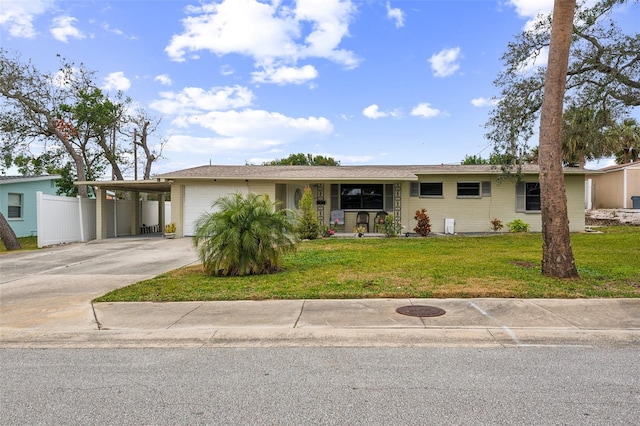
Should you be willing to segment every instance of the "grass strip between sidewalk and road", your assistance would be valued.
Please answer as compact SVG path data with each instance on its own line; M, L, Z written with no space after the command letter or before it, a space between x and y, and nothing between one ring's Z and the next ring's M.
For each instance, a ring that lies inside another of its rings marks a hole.
M554 279L541 275L542 234L504 234L489 236L457 236L418 238L345 239L331 238L301 242L297 253L284 257L283 270L277 274L239 277L213 277L204 275L200 266L181 268L109 293L99 298L96 302L133 301L151 301L155 302L237 300L295 299L395 298L463 298L470 297L533 298L607 298L640 297L640 226L603 227L600 233L572 234L572 244L580 279Z

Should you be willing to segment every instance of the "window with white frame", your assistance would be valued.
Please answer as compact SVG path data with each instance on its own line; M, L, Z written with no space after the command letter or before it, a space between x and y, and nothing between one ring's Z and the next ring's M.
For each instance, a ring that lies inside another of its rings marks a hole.
M539 182L520 182L516 184L516 212L539 212L541 208L540 197L540 186Z
M21 219L23 212L23 198L22 194L16 193L8 193L8 219Z

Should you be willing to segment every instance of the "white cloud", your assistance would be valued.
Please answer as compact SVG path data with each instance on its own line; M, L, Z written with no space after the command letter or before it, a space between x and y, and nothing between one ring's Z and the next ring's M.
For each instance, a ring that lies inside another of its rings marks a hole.
M458 62L460 58L461 49L458 47L454 47L456 48L444 49L438 53L433 55L429 60L431 67L434 72L434 76L439 77L445 77L451 75L457 71L460 66Z
M233 75L235 72L234 68L230 65L227 64L222 66L220 71L221 75L226 76Z
M481 107L494 106L498 104L498 101L495 99L489 99L482 97L478 97L480 98L475 98L471 100L471 104L476 107Z
M198 153L210 153L214 151L219 155L225 151L244 152L254 152L288 144L297 140L307 140L312 137L325 136L333 132L333 125L324 117L292 118L279 113L274 113L261 110L246 109L242 111L214 111L203 114L183 117L185 125L196 125L214 132L216 136L206 137L195 137L183 135L174 135L169 138L168 150Z
M400 28L404 26L404 14L402 10L398 8L391 8L390 4L388 1L386 4L387 13L387 17L392 20L396 22L395 23L396 28Z
M35 38L36 31L32 23L36 17L45 13L53 8L54 0L2 0L2 4L0 8L0 28L8 28L9 34L14 37L27 38Z
M349 68L357 67L359 61L352 52L339 48L342 39L348 35L348 28L355 10L350 0L298 0L291 8L278 1L267 3L256 0L223 0L220 2L188 7L187 11L190 15L182 20L184 29L182 33L174 35L165 50L171 59L177 61L185 61L185 54L206 50L220 56L233 53L252 57L256 66L260 71L257 78L263 77L265 82L272 82L282 84L284 80L268 78L270 70L287 69L303 69L308 72L307 68L296 65L298 61L310 58L320 58L330 60ZM300 81L294 77L293 82Z
M380 112L379 109L378 105L374 104L372 104L364 109L363 111L363 115L368 118L372 119L376 119L386 117L388 116L388 114L383 112Z
M411 112L411 115L426 118L430 118L437 117L443 113L439 110L431 107L430 103L421 103L414 108Z
M516 12L520 17L527 18L534 18L541 13L547 13L551 12L553 8L554 0L509 0L508 3L515 7Z
M113 72L108 75L105 79L102 88L107 91L113 90L124 91L128 90L131 86L130 79L126 78L123 72Z
M393 117L397 118L401 117L401 110L397 109L390 111L380 111L378 104L372 104L364 109L362 112L363 115L371 119L376 119L386 117Z
M200 115L194 115L188 118L188 122L214 131L218 134L229 137L242 137L266 139L292 140L302 133L318 133L329 134L333 128L330 122L326 118L320 117L296 118L288 117L280 113L271 112L260 110L247 109L240 111L214 111Z
M159 75L154 78L154 81L158 81L161 84L166 86L170 86L172 85L172 81L168 74L161 74L163 75Z
M302 84L316 78L318 74L317 70L312 65L306 65L300 68L293 67L266 68L262 71L252 72L253 82L260 83L274 83L279 85L290 84Z
M68 16L59 16L53 19L52 24L50 31L54 38L57 40L67 43L69 38L84 39L85 35L81 33L82 32L73 25L77 20L76 18Z
M137 36L130 36L126 35L123 31L118 28L112 28L108 23L104 23L100 26L106 31L123 37L130 40L137 40Z
M170 115L200 113L204 111L220 111L235 108L243 108L252 105L254 95L248 88L240 86L234 86L232 87L214 87L209 90L205 90L201 88L191 87L184 88L181 92L165 92L159 93L162 99L151 102L150 107L164 114Z

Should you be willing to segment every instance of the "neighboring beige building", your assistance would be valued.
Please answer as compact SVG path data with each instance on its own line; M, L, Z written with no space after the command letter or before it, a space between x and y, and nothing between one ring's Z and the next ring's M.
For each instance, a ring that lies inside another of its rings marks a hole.
M597 170L598 173L586 175L586 180L588 195L590 187L591 203L591 209L629 209L633 207L631 196L640 196L640 162L616 165Z
M356 218L359 212L368 212L369 233L376 232L375 217L380 212L391 213L403 228L402 232L412 232L416 224L414 217L416 211L425 207L430 218L432 233L459 233L486 232L491 230L490 220L499 219L507 230L506 223L518 218L529 224L532 232L541 232L540 195L537 165L524 166L522 181L518 183L504 177L499 169L487 165L381 166L202 166L159 175L148 181L126 181L92 182L98 196L98 206L107 189L143 192L171 191L171 217L177 227L176 236L191 236L194 232L194 221L204 213L211 210L211 204L219 197L234 193L254 193L265 194L281 203L282 208L297 210L297 204L305 188L311 187L314 198L314 208L322 225L328 225L338 218L340 224L338 232L352 233L356 225ZM571 232L584 232L585 174L589 171L579 168L565 168L565 183ZM106 219L98 207L97 238L105 238L102 228ZM132 217L132 229L137 229L138 217Z

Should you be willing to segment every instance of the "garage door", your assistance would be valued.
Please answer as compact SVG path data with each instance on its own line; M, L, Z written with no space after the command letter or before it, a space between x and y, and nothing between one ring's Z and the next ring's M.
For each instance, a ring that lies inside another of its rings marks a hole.
M242 187L232 186L210 185L208 186L186 186L184 196L183 227L185 236L193 236L194 232L194 222L204 213L211 212L211 204L220 197L240 192L245 195L248 193L246 186Z

